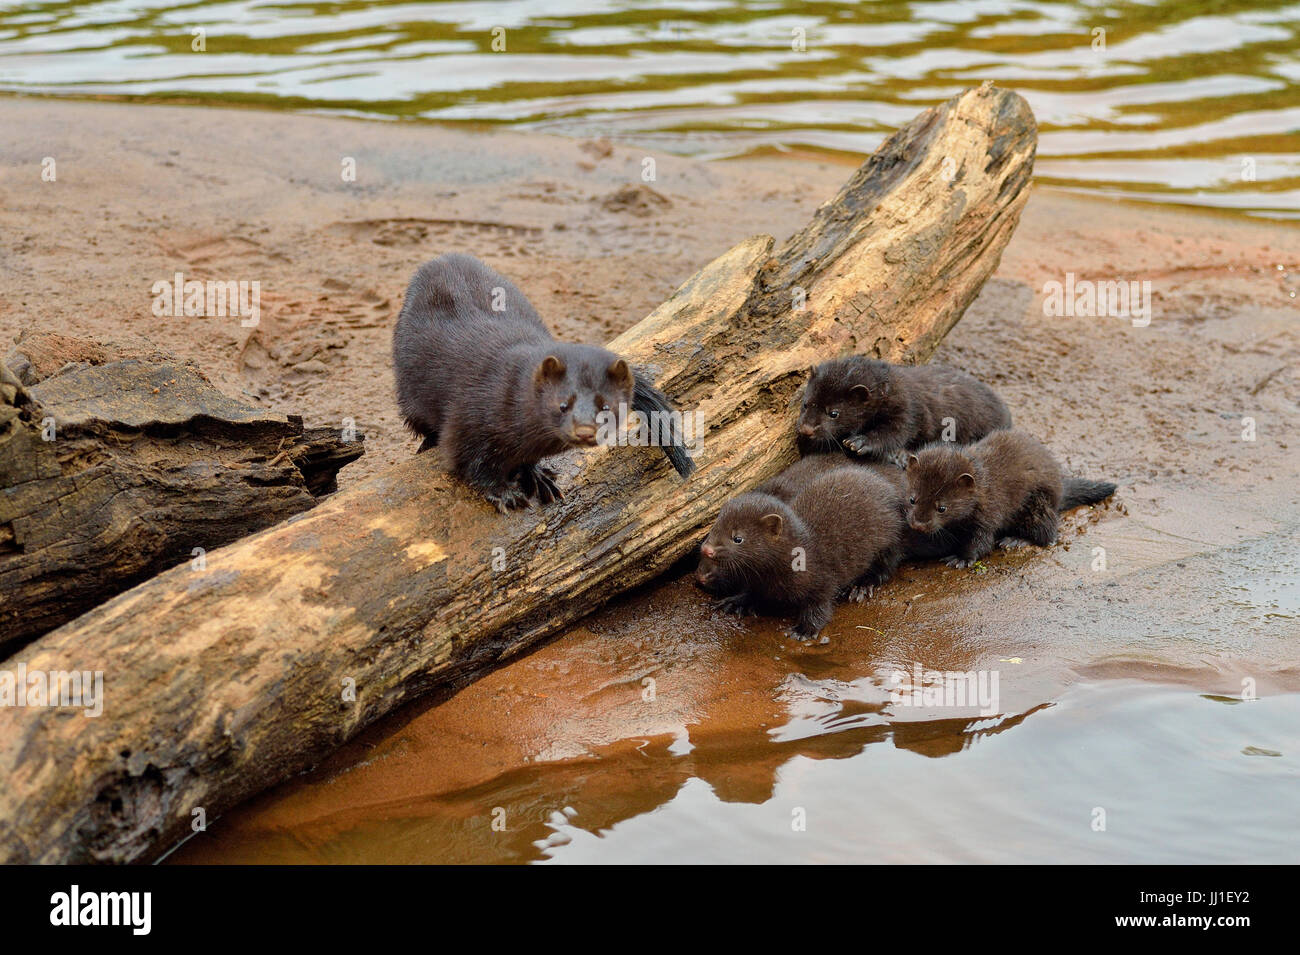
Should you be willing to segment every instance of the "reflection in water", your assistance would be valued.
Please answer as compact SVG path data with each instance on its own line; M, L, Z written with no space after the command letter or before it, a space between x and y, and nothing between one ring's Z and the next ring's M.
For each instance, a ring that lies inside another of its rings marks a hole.
M717 158L770 149L820 149L865 154L921 108L989 78L1026 94L1041 126L1038 179L1100 192L1288 217L1300 216L1300 6L1286 0L1241 0L1207 7L1175 0L1106 4L1028 0L951 0L875 3L707 2L666 9L613 0L317 4L275 0L249 0L203 5L103 2L0 5L0 90L255 103L373 116L500 123L576 136L607 136L683 153ZM193 52L195 29L202 29L204 52Z
M1003 717L895 721L887 705L850 693L838 711L821 714L821 733L753 730L681 741L670 736L621 742L586 757L516 769L483 785L439 797L424 798L284 832L215 830L183 847L173 861L352 862L1147 862L1288 862L1300 851L1294 821L1300 803L1300 693L1247 701L1125 680L1075 685L1055 702ZM791 722L813 713L811 685Z

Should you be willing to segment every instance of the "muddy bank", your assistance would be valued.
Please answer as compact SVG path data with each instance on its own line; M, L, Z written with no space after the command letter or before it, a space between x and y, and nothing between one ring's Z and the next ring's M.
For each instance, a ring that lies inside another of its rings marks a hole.
M740 624L717 615L684 578L626 597L556 640L452 696L398 714L309 776L221 820L173 858L183 861L493 858L480 834L498 805L531 820L510 830L526 849L540 814L572 808L598 828L667 805L702 781L721 799L766 806L797 758L849 758L873 740L930 757L962 751L979 734L1017 741L1055 705L1095 686L1179 684L1191 692L1239 696L1246 678L1265 696L1300 690L1300 563L1296 428L1300 238L1287 226L1089 201L1043 190L1034 195L997 275L935 356L976 373L1001 390L1020 425L1035 432L1077 472L1121 484L1112 506L1071 516L1057 548L991 558L980 572L909 566L869 606L838 609L827 645L804 650L780 638L780 621ZM789 233L848 176L849 167L772 160L705 165L658 155L656 183L640 184L642 152L590 143L251 113L4 101L4 231L14 238L0 263L0 334L34 326L102 338L137 334L202 365L221 388L322 425L353 418L367 437L367 456L340 474L343 485L414 451L392 408L387 338L406 280L417 263L451 248L476 253L520 283L561 337L603 340L641 318L695 268L752 232ZM180 270L188 277L261 281L263 321L251 332L234 319L157 319L151 312L151 284ZM1001 718L993 725L973 708L935 712L889 705L891 674L919 664L928 669L998 671ZM1044 317L1041 289L1070 271L1079 279L1152 281L1154 319L1143 329L1117 318ZM1024 746L1029 761L1069 744L1061 731ZM1117 733L1134 722L1117 703L1106 726ZM42 156L58 157L58 181L40 181ZM340 160L357 158L357 182L342 182ZM885 797L858 794L854 808L868 814ZM1254 418L1256 441L1242 441L1243 418Z

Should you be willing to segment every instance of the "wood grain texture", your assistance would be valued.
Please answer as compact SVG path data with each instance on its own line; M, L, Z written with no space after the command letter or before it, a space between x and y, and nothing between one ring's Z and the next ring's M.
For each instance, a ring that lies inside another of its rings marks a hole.
M318 496L334 489L338 469L363 453L361 441L343 442L338 428L304 429L301 418L270 413L225 397L188 365L154 355L72 367L23 386L8 367L0 366L0 616L0 647L6 654L136 584L192 558L195 548L210 551L314 506Z
M806 368L820 360L854 351L905 361L924 361L992 274L1027 197L1037 132L1029 108L1017 95L986 86L927 111L890 138L802 230L778 248L765 235L744 241L701 270L653 313L608 346L653 372L661 389L705 421L693 478L683 483L654 448L600 449L557 459L564 503L504 517L443 473L433 455L421 455L284 523L209 554L205 573L174 568L48 635L2 667L105 670L105 715L88 719L75 710L0 710L0 857L10 861L127 861L153 858L189 832L192 811L202 807L210 820L232 804L301 770L384 713L434 687L455 686L659 573L695 545L726 499L765 480L794 458L793 425ZM355 683L356 701L344 699L347 681Z

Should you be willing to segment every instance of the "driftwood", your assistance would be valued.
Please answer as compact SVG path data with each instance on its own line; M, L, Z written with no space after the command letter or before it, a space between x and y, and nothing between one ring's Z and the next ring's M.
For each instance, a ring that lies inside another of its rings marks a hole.
M314 506L318 497L334 489L337 470L361 454L361 441L343 441L338 428L303 429L302 418L269 413L224 397L190 366L156 355L72 366L44 376L35 369L55 351L34 340L25 351L41 357L31 363L23 352L10 357L11 367L0 366L0 648L8 652L169 567L206 559L203 554ZM81 354L103 355L103 345L60 339L53 344Z
M925 361L994 270L1027 198L1037 130L1023 99L987 85L925 112L889 139L802 231L774 250L768 236L746 240L701 270L652 314L608 347L655 372L659 387L706 422L692 479L683 483L654 448L601 449L557 460L564 503L503 516L441 471L433 454L418 456L288 522L209 554L206 570L172 569L48 635L0 668L104 670L106 700L101 718L66 709L0 709L0 859L129 861L153 858L187 834L198 809L210 820L234 803L301 770L383 714L433 687L453 687L669 567L697 542L726 499L770 476L794 458L793 423L806 368L827 357L857 351L905 361Z

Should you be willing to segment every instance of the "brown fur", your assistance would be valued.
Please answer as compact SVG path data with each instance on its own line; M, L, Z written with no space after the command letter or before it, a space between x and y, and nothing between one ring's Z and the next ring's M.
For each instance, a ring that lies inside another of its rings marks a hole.
M896 365L858 355L823 363L812 370L804 394L798 426L798 441L803 454L843 450L850 455L880 460L895 460L901 453L944 438L945 418L952 419L954 443L966 444L997 430L1011 428L1011 416L1004 403L993 390L965 372L941 365Z
M864 599L874 587L891 577L900 558L899 542L903 531L900 496L897 486L866 468L849 465L808 476L805 485L789 502L769 493L746 493L726 503L704 543L696 578L703 588L725 596L724 609L743 614L762 608L794 611L797 617L791 635L803 640L814 638L831 619L834 599L845 592L854 600Z
M800 459L776 477L761 485L757 490L789 502L814 479L828 471L847 466L862 467L889 482L897 490L900 514L903 508L907 489L906 471L900 466L834 454L812 454ZM945 544L904 525L900 558L905 561L933 559L946 556Z
M996 431L973 445L959 447L944 443L930 444L909 457L906 471L908 488L907 520L911 530L930 539L938 553L947 554L946 562L955 567L967 567L988 555L1000 540L1011 547L1026 542L1046 547L1055 542L1059 525L1058 511L1064 490L1063 471L1049 450L1023 430Z
M421 265L411 281L394 333L393 353L398 405L409 428L424 438L420 451L440 445L455 474L502 510L527 506L534 497L545 505L561 497L552 472L537 462L568 449L595 444L601 414L617 414L621 404L644 412L671 410L669 401L624 360L601 347L556 342L528 301L514 284L472 256L452 253ZM661 449L680 473L688 475L693 467L676 434L673 443Z

